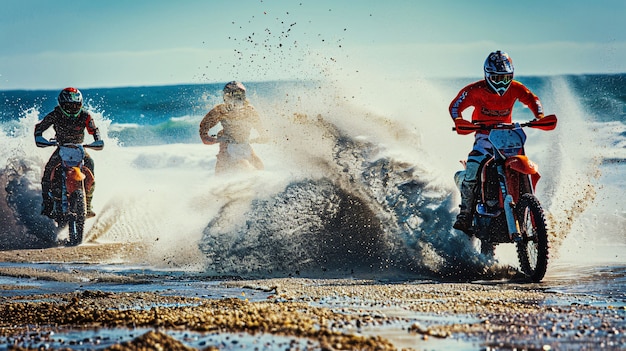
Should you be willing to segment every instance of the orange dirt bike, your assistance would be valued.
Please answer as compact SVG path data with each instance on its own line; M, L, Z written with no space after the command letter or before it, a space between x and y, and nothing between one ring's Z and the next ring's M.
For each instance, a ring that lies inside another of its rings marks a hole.
M476 205L472 212L472 225L468 233L476 236L481 241L481 253L493 257L495 246L501 243L515 243L521 270L532 282L542 281L547 268L549 252L548 231L542 206L534 194L534 190L540 177L536 164L529 160L524 151L526 135L522 127L529 127L544 130L551 130L556 127L557 119L555 115L550 115L540 119L521 124L517 123L502 123L493 125L471 124L457 126L456 130L463 135L476 131L489 131L489 139L494 149L494 156L482 163L479 169L477 186ZM463 177L463 170L455 173L455 179L459 188Z
M57 146L59 149L59 154L61 161L53 170L52 175L50 191L53 201L53 218L57 224L59 230L67 226L69 234L68 246L75 246L81 244L83 239L84 225L86 217L86 195L87 191L92 185L94 181L93 173L84 165L85 148L100 150L104 147L104 142L100 140L85 145L68 143L60 145L55 141L51 140L49 144L44 146Z

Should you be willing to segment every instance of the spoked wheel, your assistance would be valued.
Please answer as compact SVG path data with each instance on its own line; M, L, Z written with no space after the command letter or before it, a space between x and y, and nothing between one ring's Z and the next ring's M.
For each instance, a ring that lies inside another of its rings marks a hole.
M536 282L540 282L543 278L546 272L548 262L549 250L549 246L547 234L547 228L543 210L539 202L535 196L531 194L525 194L520 197L516 210L516 216L519 224L522 239L517 244L517 250L522 272L528 276L531 281Z
M68 217L69 245L74 246L81 244L83 239L83 235L86 212L85 196L82 190L78 190L70 195L69 203L70 213Z

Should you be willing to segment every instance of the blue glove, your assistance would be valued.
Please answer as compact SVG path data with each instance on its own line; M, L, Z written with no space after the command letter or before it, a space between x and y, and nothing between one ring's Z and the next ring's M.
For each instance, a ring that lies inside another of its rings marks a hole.
M41 135L37 135L36 134L35 139L36 146L41 147L43 147L54 146L58 144L56 142L52 142L46 139Z

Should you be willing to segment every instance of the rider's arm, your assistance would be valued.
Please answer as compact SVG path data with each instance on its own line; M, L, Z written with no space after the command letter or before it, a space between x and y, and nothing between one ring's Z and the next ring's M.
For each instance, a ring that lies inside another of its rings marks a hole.
M210 145L216 143L217 139L208 135L210 129L217 125L220 120L221 113L219 111L217 106L210 111L206 114L200 123L199 128L199 133L200 137L204 144Z
M38 147L44 147L49 146L54 144L43 137L43 133L54 124L54 117L53 112L50 112L38 123L35 126L34 132L35 142Z
M449 106L449 113L453 120L458 118L462 118L462 112L466 109L479 103L476 99L476 95L480 92L480 85L482 81L478 81L468 85L459 91L457 95L452 101Z
M264 126L258 113L252 105L248 105L250 116L251 123L253 128L257 131L258 137L251 140L251 142L258 143L264 143L269 140L268 131Z
M472 132L476 131L470 127L474 127L473 126L472 122L463 119L462 112L469 107L474 105L475 103L473 99L474 94L470 93L476 87L478 82L469 85L463 88L452 101L449 106L449 113L453 120L455 125L455 129L457 133L462 135L474 133Z
M54 111L49 113L39 122L35 126L34 134L35 136L39 135L43 135L43 133L55 123L54 115Z
M94 141L98 141L102 139L101 138L99 130L96 126L94 121L90 114L88 112L84 112L88 114L88 116L85 123L88 133L92 135L94 137Z
M449 112L452 119L455 120L458 118L462 118L462 111L466 108L464 103L466 100L467 95L467 91L464 89L460 91L458 95L454 98L449 106Z
M544 117L543 107L538 97L533 93L525 86L519 82L513 81L511 86L514 90L518 96L519 101L521 102L529 108L537 119L540 119Z

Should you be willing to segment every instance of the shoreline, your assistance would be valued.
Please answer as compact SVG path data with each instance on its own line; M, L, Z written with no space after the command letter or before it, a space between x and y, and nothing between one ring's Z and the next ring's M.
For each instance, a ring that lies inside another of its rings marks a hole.
M626 347L626 310L623 302L584 295L563 294L546 288L541 284L522 284L500 281L465 283L444 283L417 281L386 282L364 279L333 279L281 278L246 280L221 280L220 287L242 293L239 297L207 298L171 295L167 290L147 292L109 292L98 290L98 283L138 284L137 278L96 270L73 272L50 269L47 265L23 267L15 267L10 263L32 263L43 262L99 264L109 262L129 262L141 247L133 245L111 244L93 245L87 244L72 248L0 251L0 277L26 278L40 282L60 282L74 286L74 292L19 296L20 284L0 286L1 290L10 291L12 296L0 298L0 334L5 342L25 339L25 335L39 329L41 341L54 329L117 330L128 328L144 328L150 331L110 347L106 350L130 350L137 346L157 343L170 345L172 350L204 349L212 350L208 344L203 348L193 348L167 332L208 333L232 333L232 338L242 335L264 335L286 337L291 343L306 340L317 345L312 349L333 350L445 350L447 342L469 349L484 348L567 349L586 350L601 346L608 350ZM263 292L263 298L254 299L243 291ZM59 332L53 332L59 339Z

